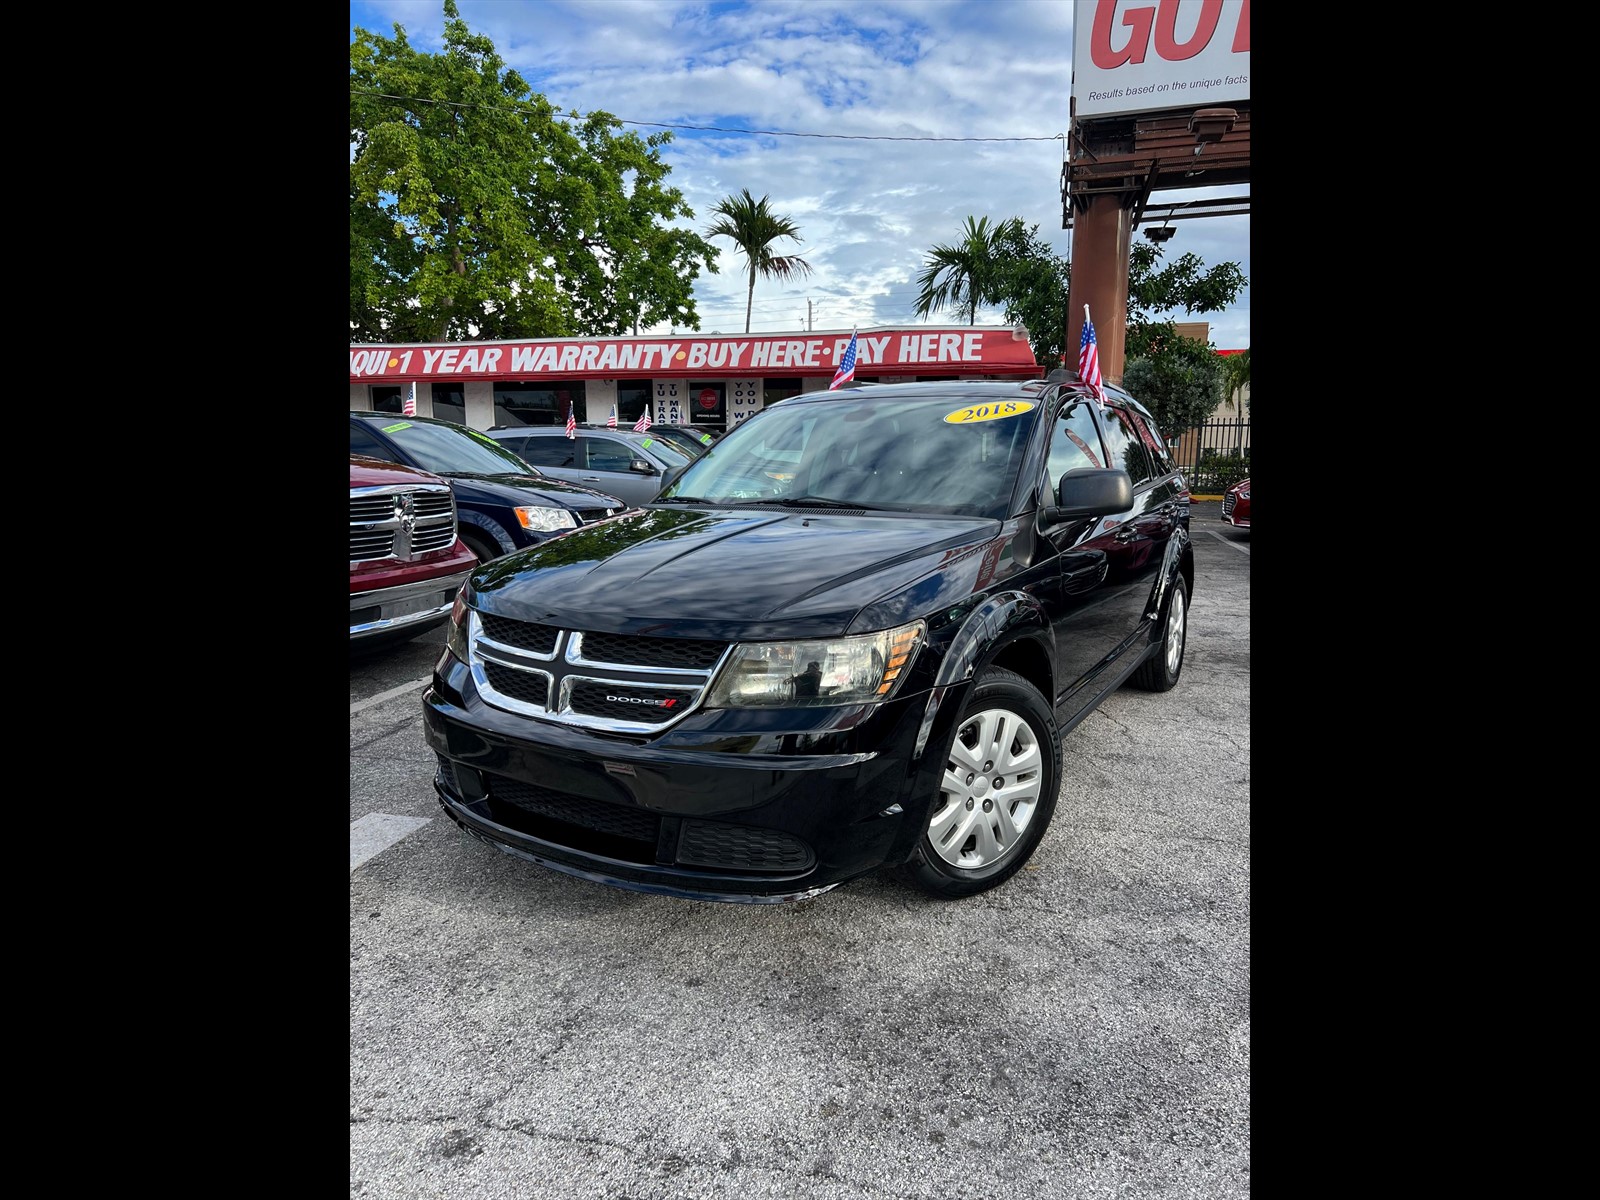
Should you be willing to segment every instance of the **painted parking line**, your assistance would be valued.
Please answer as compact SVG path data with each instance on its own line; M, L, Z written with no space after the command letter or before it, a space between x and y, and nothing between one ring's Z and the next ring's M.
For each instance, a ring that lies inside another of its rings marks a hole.
M351 824L350 843L350 868L352 872L358 867L430 822L432 818L418 818L379 813L370 813Z
M1251 552L1249 546L1232 540L1214 530L1206 529L1204 531L1225 544L1248 555Z
M352 715L396 697L424 687L431 682L431 676L403 684L351 705L350 711Z

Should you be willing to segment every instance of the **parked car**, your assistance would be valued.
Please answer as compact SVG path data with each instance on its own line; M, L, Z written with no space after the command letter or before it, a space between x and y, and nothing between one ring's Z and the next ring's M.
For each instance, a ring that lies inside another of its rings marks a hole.
M533 472L526 463L484 433L444 420L379 412L350 411L351 452L416 467L447 479L454 493L461 537L482 562L541 543L566 531L613 516L628 507L619 497Z
M686 453L691 459L697 458L711 448L718 439L716 435L706 430L685 426L666 424L651 424L648 430L650 436L666 440Z
M1234 526L1248 529L1250 525L1250 479L1246 478L1229 487L1224 493L1222 507L1222 520Z
M707 900L780 901L811 897L878 868L895 868L934 896L966 896L999 885L1021 868L1045 835L1062 788L1062 737L1122 683L1162 693L1180 682L1194 573L1189 488L1143 406L1112 385L1103 408L1074 374L1060 370L1044 381L892 383L798 395L746 419L645 507L510 559L490 580L476 573L461 592L423 706L425 740L438 756L434 785L444 811L465 831L514 856L609 885Z
M406 640L438 627L446 621L459 588L479 560L460 538L452 488L444 479L407 466L351 454L350 459L349 550L351 645L365 649Z
M689 455L668 441L654 436L654 429L643 433L595 424L579 424L570 439L563 426L526 426L491 428L487 435L544 475L593 488L619 497L634 507L649 502L692 461Z

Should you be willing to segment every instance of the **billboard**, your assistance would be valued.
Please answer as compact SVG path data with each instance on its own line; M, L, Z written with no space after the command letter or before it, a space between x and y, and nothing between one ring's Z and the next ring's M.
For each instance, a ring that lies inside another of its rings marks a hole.
M1249 0L1078 0L1075 10L1072 93L1078 120L1128 113L1227 105L1250 100Z

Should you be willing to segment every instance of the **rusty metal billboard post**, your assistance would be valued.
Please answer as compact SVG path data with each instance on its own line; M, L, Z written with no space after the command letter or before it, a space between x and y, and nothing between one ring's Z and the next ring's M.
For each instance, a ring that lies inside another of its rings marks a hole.
M1153 192L1249 184L1250 79L1249 0L1076 0L1070 135L1062 174L1063 228L1073 230L1065 346L1078 345L1085 304L1099 317L1096 330L1104 378L1119 384L1125 363L1129 260L1132 236L1144 219L1159 216L1168 221L1195 217L1248 214L1248 196L1149 206Z

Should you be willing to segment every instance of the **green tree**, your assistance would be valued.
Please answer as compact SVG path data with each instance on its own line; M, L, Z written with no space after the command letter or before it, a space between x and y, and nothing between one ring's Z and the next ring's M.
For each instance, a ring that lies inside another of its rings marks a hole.
M563 115L502 62L490 39L470 32L452 0L444 0L444 51L435 55L414 50L398 23L392 39L358 28L350 49L350 145L351 333L354 340L397 341L621 334L643 322L699 328L692 285L702 269L715 271L716 250L697 235L665 224L692 215L659 152L672 136L619 133L620 121L606 113Z
M1162 345L1159 351L1127 362L1120 384L1150 409L1162 434L1171 440L1192 426L1209 420L1223 398L1223 360L1208 343L1185 337L1174 337Z
M987 220L967 218L967 236L957 247L940 246L929 252L916 311L924 317L947 304L968 308L970 321L979 303L1000 306L1005 322L1021 323L1028 329L1035 360L1050 369L1061 360L1068 321L1067 305L1071 268L1038 234L1039 225L1025 226L1019 217L1008 218L991 229ZM1154 244L1131 246L1126 359L1157 354L1160 346L1178 338L1173 321L1156 321L1152 313L1180 310L1190 313L1222 311L1236 299L1246 281L1238 265L1230 262L1209 268L1191 253L1164 267L1160 247ZM1068 366L1076 367L1076 346L1068 354ZM977 280L978 300L972 300L973 280Z
M774 254L773 243L784 237L803 244L797 227L791 219L772 212L768 195L756 200L747 188L738 196L727 196L710 210L720 216L705 232L707 237L727 237L744 254L747 264L747 308L745 333L750 331L754 287L758 276L782 280L811 274L812 267L801 257Z
M1226 356L1223 361L1224 371L1224 389L1228 406L1237 410L1241 402L1246 413L1250 411L1251 405L1247 388L1250 382L1250 372L1249 349L1247 348L1238 353Z
M1020 218L1013 218L991 227L988 217L978 218L967 216L963 238L953 245L935 245L927 254L923 270L917 280L921 291L915 305L916 313L925 318L944 308L968 311L969 325L974 324L977 306L997 302L998 261L1008 240L1016 238L1020 232Z
M1247 282L1239 265L1228 261L1209 268L1193 253L1186 253L1168 265L1162 263L1162 247L1144 241L1130 248L1128 303L1125 360L1160 355L1164 346L1193 339L1179 338L1173 321L1156 319L1154 313L1180 310L1189 315L1222 311L1235 301Z
M994 251L993 293L1007 323L1020 323L1028 329L1035 360L1049 369L1058 364L1066 334L1068 285L1071 265L1038 236L1038 224L1026 228L1018 217L1001 223Z

